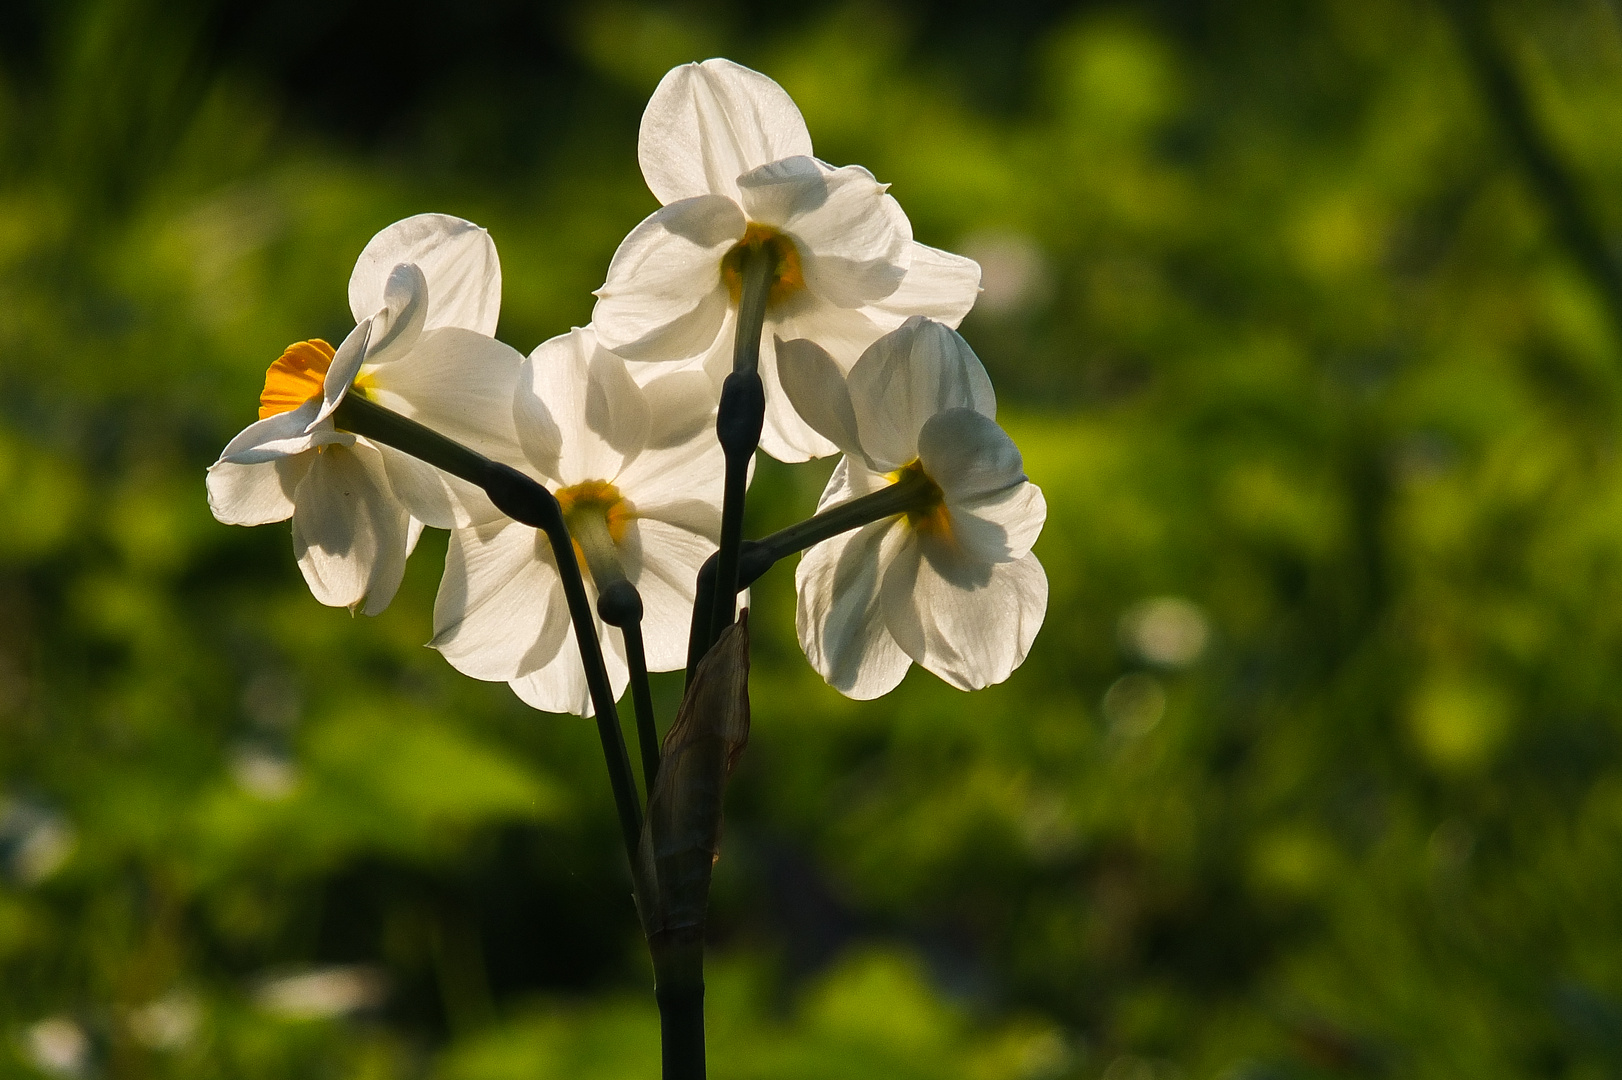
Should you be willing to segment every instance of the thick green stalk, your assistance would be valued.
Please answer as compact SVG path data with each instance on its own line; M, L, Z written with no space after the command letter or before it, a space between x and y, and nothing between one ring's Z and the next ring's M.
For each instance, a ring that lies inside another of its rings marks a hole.
M337 427L394 448L483 488L497 508L515 520L545 532L554 551L581 654L627 853L635 873L642 823L635 783L600 647L597 631L571 538L556 498L541 484L508 466L494 461L410 419L351 392L332 417Z
M682 930L657 934L649 942L656 975L656 997L661 1017L662 1080L704 1080L706 1072L702 927Z

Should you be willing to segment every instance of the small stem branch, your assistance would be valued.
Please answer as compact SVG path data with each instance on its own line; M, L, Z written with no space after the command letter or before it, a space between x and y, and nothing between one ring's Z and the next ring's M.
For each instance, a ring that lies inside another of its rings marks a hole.
M743 251L740 269L741 283L733 370L723 385L717 416L717 434L725 455L725 481L716 580L724 585L715 590L707 625L693 627L701 632L699 654L704 653L735 616L736 588L749 465L758 446L764 418L764 389L758 372L759 354L775 256L764 244Z
M1487 103L1533 186L1551 216L1556 235L1597 290L1618 334L1622 336L1622 273L1573 176L1538 123L1522 83L1491 29L1490 9L1484 0L1444 0L1443 6L1452 19L1462 45L1477 74Z
M734 594L751 585L781 559L845 532L922 507L934 494L931 484L923 474L909 471L897 482L882 489L831 507L809 518L759 540L746 542L741 546ZM687 680L690 684L704 650L695 650L699 613L713 603L718 581L718 552L702 566L697 580L694 619L687 664Z
M604 514L595 510L584 510L566 517L599 590L598 613L604 622L620 629L625 647L647 799L651 800L659 762L660 751L641 627L644 608L639 592L626 576Z
M652 699L641 626L639 619L622 627L630 673L630 683L637 726L639 748L647 796L651 799L660 764L660 745Z
M420 424L351 392L333 415L335 426L394 448L481 487L501 512L546 534L554 552L582 658L626 850L635 877L642 820L635 783L601 651L597 630L571 538L556 499L544 486L507 465L495 462Z

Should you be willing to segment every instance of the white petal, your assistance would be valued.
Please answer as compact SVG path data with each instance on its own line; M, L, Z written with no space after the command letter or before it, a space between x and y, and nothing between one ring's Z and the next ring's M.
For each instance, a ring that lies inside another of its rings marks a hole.
M275 460L245 465L222 461L208 468L206 483L210 508L215 518L225 524L255 525L284 520L294 513L293 494L316 455L307 453Z
M1024 557L1038 536L1045 520L1045 502L1039 490L1025 479L1022 457L1014 443L992 419L968 409L950 409L927 420L919 438L919 458L925 472L942 490L955 539L982 560L1000 562Z
M644 606L642 629L649 670L657 672L684 668L697 573L707 558L715 552L719 520L715 517L713 530L693 531L686 526L694 523L677 519L675 523L641 515L628 532L625 544L621 545L621 557L628 577L637 588Z
M671 447L686 444L697 438L708 437L713 441L718 395L715 385L702 369L692 368L661 374L649 379L638 378L651 410L651 426L648 443L650 448ZM645 370L656 370L647 365L638 365ZM633 378L640 374L633 369Z
M954 330L921 317L912 317L899 328L873 342L847 376L863 448L876 465L888 470L901 467L917 457L919 432L931 417L952 408L968 408L995 418L995 399L990 380L979 360Z
M822 206L829 198L830 186L826 177L835 170L806 154L772 161L749 171L738 178L739 202L749 220L781 229L791 218Z
M882 612L880 571L903 536L901 528L891 521L880 521L813 546L803 555L796 572L797 603L796 620L799 641L810 663L828 683L849 697L864 700L875 698L896 687L912 662L887 630Z
M433 646L458 670L472 677L494 681L507 681L546 668L562 648L569 623L569 612L551 547L543 534L528 526L505 520L453 531L447 553L446 566L435 604Z
M572 624L555 657L545 667L508 683L519 698L532 707L542 711L590 717L595 714ZM600 644L612 694L617 701L622 696L629 681L629 674L619 633L599 624Z
M1001 492L1025 480L1022 455L1012 440L993 419L972 409L957 407L938 412L926 420L918 435L918 455L925 471L941 488L949 501L972 499Z
M830 507L873 492L890 485L892 481L886 476L873 472L862 460L846 455L837 464L818 502L817 509L818 514Z
M895 291L873 305L880 312L893 318L895 325L912 316L923 316L955 328L976 302L980 289L981 267L971 259L913 242L905 276Z
M448 327L423 333L408 354L374 371L368 396L384 406L420 422L439 433L491 458L513 464L522 459L513 420L512 404L524 359L516 350L489 337L463 329Z
M977 560L957 546L908 531L909 538L886 568L881 590L885 625L901 648L922 666L959 689L977 689L1003 681L1023 661L1044 618L1048 593L1046 576L1033 553L1015 561L990 564Z
M947 501L953 535L960 544L972 554L987 561L1000 562L1021 559L1027 555L1038 537L1045 522L1046 508L1045 499L1039 487L1026 481L997 493L961 502Z
M315 429L322 404L321 399L312 399L295 410L274 415L251 424L230 441L222 452L219 462L246 465L268 462L300 454L320 446L334 444L346 446L354 442L354 435L334 430L329 423Z
M776 163L740 179L745 208L756 221L755 204L764 212L781 218L775 224L794 241L799 252L807 290L837 307L854 308L874 303L892 294L903 281L912 247L911 226L898 204L868 171L856 165L810 173L784 170L785 163Z
M426 279L428 299L426 330L452 325L493 337L497 326L501 294L500 264L493 242L485 230L460 218L438 214L420 214L392 224L372 238L358 260L349 285L349 300L357 324L384 307L385 283L393 268L401 264L417 264Z
M421 268L413 264L399 264L391 271L386 280L382 307L370 317L370 330L365 345L365 365L377 365L391 363L408 355L426 329L426 317L429 305L428 287ZM329 368L329 397L332 378ZM340 367L335 356L334 368Z
M317 455L294 495L293 534L295 554L314 596L325 605L355 608L364 601L364 614L376 615L390 602L403 576L411 516L391 494L380 455L372 446L358 441L350 447L330 446Z
M318 407L305 430L312 433L320 426L330 426L328 420L347 394L366 359L374 331L380 336L382 323L375 319L369 318L357 324L339 345L324 377L322 397L317 402Z
M838 446L818 432L800 416L781 381L776 355L776 338L769 326L761 346L759 368L765 394L765 415L760 448L777 460L790 463L828 456L839 451Z
M502 516L480 488L394 448L378 445L393 495L404 505L415 519L433 527L446 529L494 520Z
M785 91L768 77L724 59L712 59L699 64L686 64L668 72L655 90L642 118L637 151L648 187L663 204L706 193L735 195L737 177L760 165L783 158L811 153L811 139L798 109Z
M786 397L803 421L847 454L861 454L855 413L843 372L827 351L813 341L802 339L787 341L777 338L774 342L774 355L777 377Z
M712 345L731 301L721 275L722 258L743 237L747 224L736 202L719 196L702 196L667 205L643 221L622 242L612 260L593 312L593 324L604 345L631 360L679 361L701 354Z
M559 441L554 476L565 486L591 480L613 481L626 461L634 458L646 445L651 427L650 409L642 389L632 379L622 358L599 346L591 327L577 329L541 344L524 363L515 400L515 415L526 430L545 435L534 448L524 442L526 454L537 468L543 468L552 436L537 419L543 412L554 422Z
M665 508L692 503L711 507L718 515L724 488L724 453L712 430L701 430L686 441L673 446L647 449L628 463L613 481L637 509L638 513L648 513L671 520Z

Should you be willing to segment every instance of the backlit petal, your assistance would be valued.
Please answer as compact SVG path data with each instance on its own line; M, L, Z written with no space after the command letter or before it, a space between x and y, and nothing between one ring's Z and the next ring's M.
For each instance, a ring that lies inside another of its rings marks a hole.
M713 344L730 302L721 274L722 257L743 237L747 223L736 202L720 196L701 196L670 204L644 220L622 242L613 258L593 312L593 324L605 346L634 361L679 361L701 354Z
M759 369L765 392L765 415L760 448L777 460L790 463L828 456L838 451L838 446L817 431L802 418L782 385L775 352L775 336L768 327L761 345Z
M1045 499L1039 487L1027 481L996 493L958 502L947 500L952 532L958 543L975 556L988 561L1001 562L1024 558L1039 536L1045 522L1046 508Z
M354 442L354 435L334 430L330 424L315 427L323 403L318 399L313 399L296 410L277 414L251 424L230 441L222 452L219 461L244 465L268 462L302 453L323 445L348 445Z
M833 169L822 165L820 175L801 173L787 174L778 162L741 179L746 209L756 218L751 202L765 203L781 221L774 223L797 244L807 290L837 307L854 308L878 302L896 291L904 277L912 244L910 225L898 204L868 171L856 165Z
M925 423L936 414L955 408L968 408L995 418L995 399L990 380L978 359L956 332L938 323L915 316L873 343L850 371L848 380L863 448L876 465L886 469L900 468L918 455L918 437Z
M590 717L595 714L572 624L555 656L545 667L508 683L516 695L528 705L541 711ZM617 701L622 696L630 679L619 631L599 625L599 639L612 694Z
M671 446L647 449L626 465L614 480L623 495L633 503L639 513L659 513L662 507L691 503L712 506L718 514L724 486L724 453L711 426L693 434L687 441Z
M914 533L885 569L882 591L885 624L901 648L918 663L958 689L977 689L1003 681L1024 659L1045 615L1048 590L1046 576L1034 554L1015 561L991 564L980 561L954 545Z
M592 328L579 328L543 343L524 362L515 399L515 413L524 429L542 430L534 418L544 411L556 426L559 442L555 478L566 486L590 480L614 481L628 459L634 459L647 442L652 423L647 398L628 373L624 360L599 346ZM529 443L523 445L536 468L544 468L544 453L551 448L542 440L532 454Z
M375 370L367 392L373 400L487 456L515 465L522 458L513 421L512 403L524 359L516 350L487 336L463 329L450 327L424 332L408 355Z
M245 465L222 461L208 468L206 483L210 508L215 518L225 524L256 525L288 519L294 512L293 494L311 464L314 454L302 454L270 461Z
M388 605L403 578L411 516L392 495L378 450L359 440L349 447L329 446L316 457L294 494L293 535L295 554L313 594L321 603L354 609L364 602L364 614L375 615Z
M798 109L785 91L768 77L722 58L677 67L665 75L649 101L641 121L638 154L644 178L662 204L709 193L736 195L736 177L760 165L783 158L811 153L811 139Z
M775 368L784 394L799 416L813 429L847 454L861 454L855 413L843 372L824 348L809 339L781 340L774 341Z
M458 670L474 678L503 682L543 669L554 660L563 643L569 624L569 612L551 548L543 533L524 525L504 520L452 532L434 612L434 638L430 643Z
M919 431L917 452L925 472L940 486L948 501L972 499L1001 492L1025 480L1022 455L1012 440L993 419L972 409L959 407L946 409L928 418Z
M863 700L875 698L896 687L912 662L886 629L881 600L881 571L897 544L906 539L893 521L880 521L813 546L803 556L796 571L797 604L796 622L799 641L810 663L826 681L847 696Z
M374 332L382 334L381 323L378 319L369 318L356 325L339 345L323 379L322 397L317 401L318 411L314 413L306 429L312 433L320 426L330 426L329 418L347 394L366 359Z
M892 482L887 476L873 472L860 459L845 455L837 464L817 503L818 514L830 507L873 492L889 486Z
M875 318L892 317L895 325L912 316L923 316L955 328L976 302L980 289L981 267L971 259L913 242L905 276L896 290L873 305L881 314Z
M663 448L684 445L697 438L709 437L713 441L718 395L716 387L703 370L696 368L672 371L644 379L639 371L660 370L646 364L631 368L631 374L642 386L651 411L651 426L648 443L650 448Z
M676 670L685 667L696 576L702 564L717 548L718 514L714 530L691 531L680 518L674 523L649 516L638 516L622 548L622 559L627 575L640 593L644 608L642 631L650 671Z
M395 223L375 235L360 255L349 284L349 300L356 323L362 322L385 306L386 281L396 265L417 264L425 278L427 298L425 329L458 327L493 337L497 326L501 295L501 273L495 245L486 230L463 219L441 214L420 214Z
M387 446L378 446L393 495L408 509L414 518L430 526L447 529L496 519L502 516L481 489L466 481L448 474L421 460Z

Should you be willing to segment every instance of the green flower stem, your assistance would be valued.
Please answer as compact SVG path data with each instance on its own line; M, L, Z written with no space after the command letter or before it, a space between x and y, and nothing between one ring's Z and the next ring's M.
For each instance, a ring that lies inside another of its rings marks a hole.
M764 245L746 249L742 254L740 269L741 282L733 371L723 384L717 416L717 434L725 455L725 477L717 579L735 586L716 590L712 598L707 623L693 622L699 640L689 644L702 655L733 620L749 465L758 446L764 418L764 390L758 371L760 345L776 256Z
M908 470L898 482L879 490L833 506L809 518L759 540L746 542L741 547L735 593L750 586L781 559L838 535L887 518L926 508L938 495L935 485L921 472ZM718 557L713 555L699 571L694 612L694 630L691 636L687 667L687 682L691 681L704 651L693 647L698 640L697 623L701 612L711 607L718 580L717 567Z
M636 620L621 627L625 645L630 676L630 685L637 724L639 750L643 767L645 790L651 799L660 764L660 744L654 711L640 620Z
M517 521L545 532L555 555L582 658L626 850L635 874L642 821L635 783L601 651L598 635L571 537L555 497L544 486L507 465L498 463L356 393L349 393L333 415L336 426L401 451L482 488L498 509Z
M604 514L597 510L585 509L566 516L566 521L585 558L599 592L598 613L604 622L620 629L625 646L647 798L651 798L659 764L660 749L641 628L644 609L639 593L625 575Z

